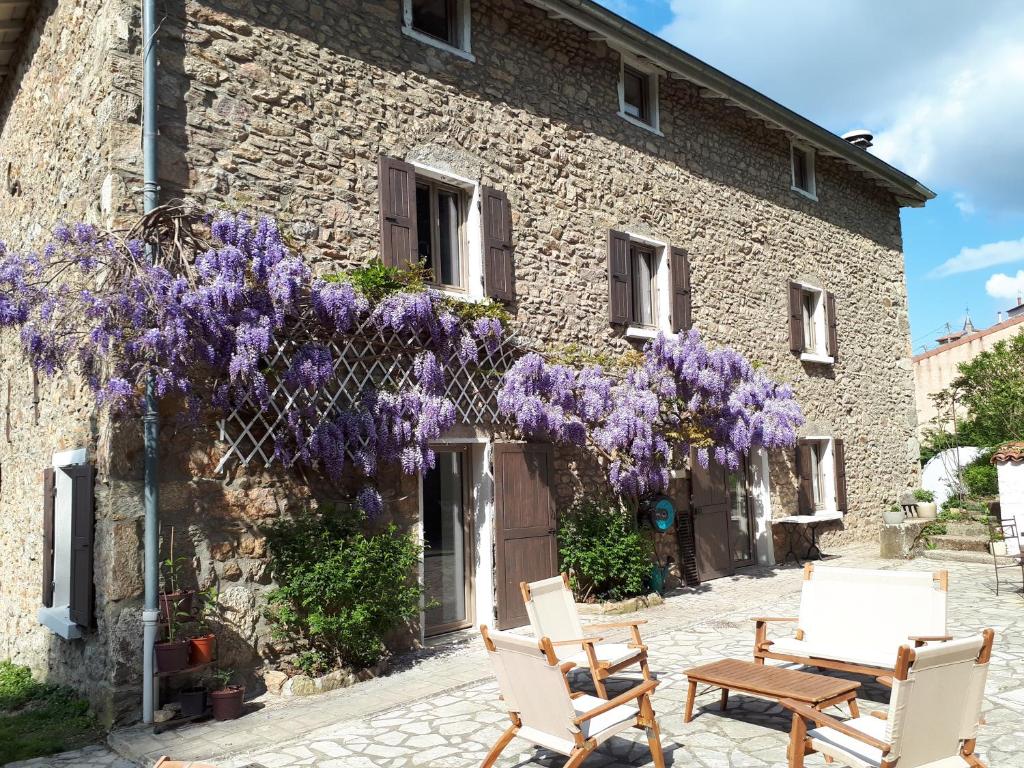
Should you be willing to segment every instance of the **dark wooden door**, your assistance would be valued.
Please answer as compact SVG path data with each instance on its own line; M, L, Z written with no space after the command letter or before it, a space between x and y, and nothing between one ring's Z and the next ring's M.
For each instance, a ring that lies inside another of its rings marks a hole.
M519 584L558 575L555 508L551 488L553 469L553 452L551 444L497 443L494 448L496 567L497 593L497 621L499 630L526 625L528 620Z
M729 536L731 511L728 478L728 471L712 460L705 470L695 459L691 463L691 498L697 566L701 582L733 574L733 569Z

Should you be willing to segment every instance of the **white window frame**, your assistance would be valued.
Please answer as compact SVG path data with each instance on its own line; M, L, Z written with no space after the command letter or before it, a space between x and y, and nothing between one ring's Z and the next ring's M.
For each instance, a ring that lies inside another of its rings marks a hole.
M456 0L456 12L458 16L456 23L459 33L459 45L456 46L415 29L413 25L413 0L403 0L402 33L411 38L472 62L476 61L471 49L471 17L470 0Z
M656 321L653 327L637 325L630 322L625 331L625 338L637 340L648 340L656 338L659 332L672 337L670 314L671 308L671 290L668 260L668 243L628 231L624 233L629 237L631 243L635 242L654 248L657 263L655 270L654 290L655 294L653 297L656 311Z
M41 607L37 613L37 620L55 634L67 640L82 638L82 628L70 619L71 572L73 495L73 481L66 471L68 467L87 463L87 451L83 448L55 453L51 459L54 470L54 507L53 534L54 538L53 567L53 598L51 607Z
M617 89L619 104L618 116L631 124L649 131L659 136L665 136L660 129L659 81L660 69L626 52L620 52L620 63ZM625 70L626 66L647 76L648 90L647 96L650 107L650 122L645 122L627 113L626 109L624 79Z
M814 148L801 142L791 141L790 148L791 174L791 190L813 201L817 201L815 158L816 154ZM800 187L796 184L795 165L795 155L796 151L802 151L805 155L807 159L807 177L809 184L809 188L805 189Z
M816 444L818 449L818 461L821 467L821 474L823 486L822 491L824 505L821 509L816 509L816 513L838 513L837 500L834 443L834 438L830 436L813 435L801 438L799 442Z
M826 291L819 286L803 282L798 282L801 288L801 304L803 300L803 293L811 293L815 295L815 305L812 320L814 327L815 349L807 351L802 351L800 355L800 361L828 364L834 364L834 358L828 349L829 321L827 317Z
M438 292L463 300L479 302L485 299L483 280L483 255L481 201L481 185L477 181L415 161L409 161L415 169L417 177L427 178L460 189L463 193L466 206L465 235L465 267L466 283L465 290L448 289L442 286L433 286Z

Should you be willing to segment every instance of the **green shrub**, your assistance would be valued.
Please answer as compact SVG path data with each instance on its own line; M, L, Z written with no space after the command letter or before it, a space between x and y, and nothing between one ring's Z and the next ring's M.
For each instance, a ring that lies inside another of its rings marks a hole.
M969 494L974 497L990 497L998 495L997 468L990 463L991 451L983 451L975 460L964 466L962 472L964 484Z
M619 506L617 502L605 499L584 499L578 501L567 511L561 515L558 537L562 569L573 571L572 586L578 600L592 596L597 598L620 599L643 594L651 573L653 548L650 540L637 529L634 516Z
M304 651L299 659L310 671L321 669L329 663L346 663L357 666L373 666L385 653L384 640L388 635L419 616L422 590L414 576L422 551L414 535L400 532L392 523L378 533L364 532L365 516L351 511L326 510L320 513L307 512L277 524L268 531L273 573L279 587L271 593L268 615L278 633Z
M916 501L920 502L929 503L934 502L934 493L925 489L918 488L913 491L913 494Z

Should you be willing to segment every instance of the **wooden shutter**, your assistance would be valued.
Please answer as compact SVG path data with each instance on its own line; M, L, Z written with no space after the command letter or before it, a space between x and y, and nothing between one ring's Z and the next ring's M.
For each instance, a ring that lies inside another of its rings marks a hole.
M54 531L55 509L55 470L51 467L44 469L43 478L43 537L42 560L42 605L46 607L52 607L53 603L54 580Z
M671 308L671 326L672 332L677 333L688 331L692 326L691 290L690 269L687 251L681 248L672 248L670 265L672 289Z
M845 513L847 510L847 497L845 455L844 441L840 439L833 439L833 453L835 468L835 485L836 503L838 511Z
M812 481L813 463L811 455L812 448L809 444L801 442L797 444L796 455L796 465L798 484L798 513L806 515L813 514L815 510Z
M509 302L514 299L514 282L511 213L508 198L504 192L486 186L481 188L483 237L484 247L484 281L486 295L500 301Z
M379 176L378 180L380 212L381 246L381 260L387 266L404 268L417 262L416 191L414 166L400 160L382 155L379 159Z
M608 240L609 305L609 320L611 324L620 325L628 325L631 315L632 288L631 283L630 257L629 253L630 245L628 235L614 230L610 230Z
M794 282L789 282L789 324L790 346L791 351L796 354L803 352L804 344L803 312L802 299L803 291L801 285Z
M826 317L828 328L828 353L832 356L834 360L838 360L838 341L836 319L836 306L834 293L826 292Z
M69 474L72 480L70 585L69 619L82 627L91 627L93 612L93 533L94 525L93 482L94 474L91 466L84 464L67 467L63 470Z

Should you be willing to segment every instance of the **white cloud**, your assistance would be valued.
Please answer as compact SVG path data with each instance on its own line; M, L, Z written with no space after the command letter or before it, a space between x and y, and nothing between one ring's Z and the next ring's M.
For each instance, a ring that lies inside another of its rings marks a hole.
M985 244L975 248L963 247L957 255L948 259L930 272L928 277L939 278L961 273L979 270L998 265L1020 261L1024 261L1024 237L1019 240L1005 241Z
M954 196L954 204L961 212L965 216L970 216L976 213L976 207L973 201L966 195L962 193L956 193Z
M866 126L877 134L874 152L934 188L961 194L956 203L962 211L973 206L1024 212L1024 46L1024 3L1012 0L966 3L959 0L863 0L857 3L822 2L818 0L780 0L770 3L752 3L747 0L669 0L674 19L660 33L688 51L835 132Z
M1002 273L997 273L993 275L987 280L985 285L986 291L991 297L999 299L1011 299L1015 301L1024 294L1024 270L1020 270L1013 276Z

